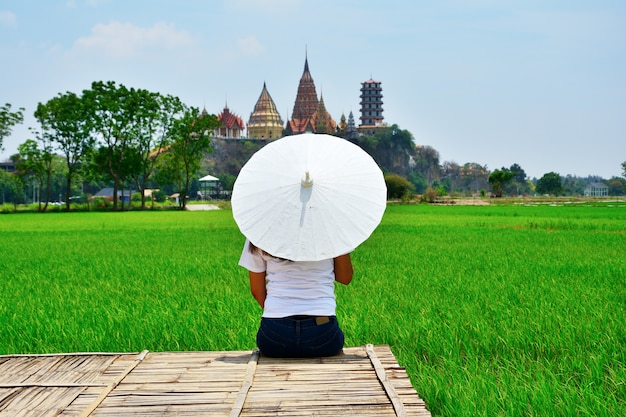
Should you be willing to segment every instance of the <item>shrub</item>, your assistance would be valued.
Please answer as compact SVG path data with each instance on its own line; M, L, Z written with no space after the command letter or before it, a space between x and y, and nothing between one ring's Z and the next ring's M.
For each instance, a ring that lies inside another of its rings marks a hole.
M161 203L165 202L167 198L167 194L163 191L161 190L157 190L159 191L155 191L152 195L155 201L159 203Z
M106 199L102 197L95 197L93 200L93 207L97 209L100 209L108 207L111 203Z
M427 187L425 191L422 195L421 201L429 203L433 203L435 202L438 195L439 195L439 191L431 187Z
M407 179L399 175L395 174L389 174L384 177L387 188L387 199L405 199L407 194L412 194L414 191L414 185Z

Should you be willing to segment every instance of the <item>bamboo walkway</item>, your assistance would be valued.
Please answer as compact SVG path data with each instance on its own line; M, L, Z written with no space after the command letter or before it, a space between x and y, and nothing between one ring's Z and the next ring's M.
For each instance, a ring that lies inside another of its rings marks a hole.
M234 417L269 416L431 416L424 403L414 390L404 369L398 365L392 352L387 345L344 348L343 354L326 358L304 359L275 359L261 356L255 351L157 353L145 351L138 354L90 353L0 356L0 416L60 416L64 417L111 416L226 416Z

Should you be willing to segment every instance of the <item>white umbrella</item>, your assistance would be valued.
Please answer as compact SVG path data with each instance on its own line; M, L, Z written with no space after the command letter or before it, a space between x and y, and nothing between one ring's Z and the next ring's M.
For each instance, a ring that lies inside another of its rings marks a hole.
M386 187L382 172L372 158L359 147L343 139L328 135L304 133L300 135L288 136L270 143L254 154L242 169L234 185L232 197L232 209L234 218L241 231L253 244L274 256L295 261L311 261L331 258L350 252L369 237L380 222L386 206Z

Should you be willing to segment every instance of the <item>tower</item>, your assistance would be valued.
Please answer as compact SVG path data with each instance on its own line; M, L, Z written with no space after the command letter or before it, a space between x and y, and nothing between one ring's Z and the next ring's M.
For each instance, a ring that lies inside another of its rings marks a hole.
M319 107L319 103L314 82L309 69L307 56L305 62L304 70L299 83L291 119L287 123L286 129L289 134L296 134L303 133L307 131L311 132L315 132L312 122L312 118Z
M248 122L248 138L273 139L282 137L283 121L278 112L275 104L268 91L264 81L263 89L251 115Z
M375 133L376 128L383 126L383 103L382 96L383 98L381 83L370 78L369 80L362 82L360 99L361 111L360 124L358 130L360 133L367 134L371 134Z
M352 141L356 140L358 136L358 133L356 128L354 119L352 111L350 111L349 115L346 129L345 138Z

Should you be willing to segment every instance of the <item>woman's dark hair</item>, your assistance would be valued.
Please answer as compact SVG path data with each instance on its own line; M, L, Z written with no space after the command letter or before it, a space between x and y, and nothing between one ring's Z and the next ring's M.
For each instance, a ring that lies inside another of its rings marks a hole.
M279 260L290 261L290 260L283 258L277 257L269 253L253 244L251 241L248 241L248 249L250 253L255 254L259 254L268 256Z

